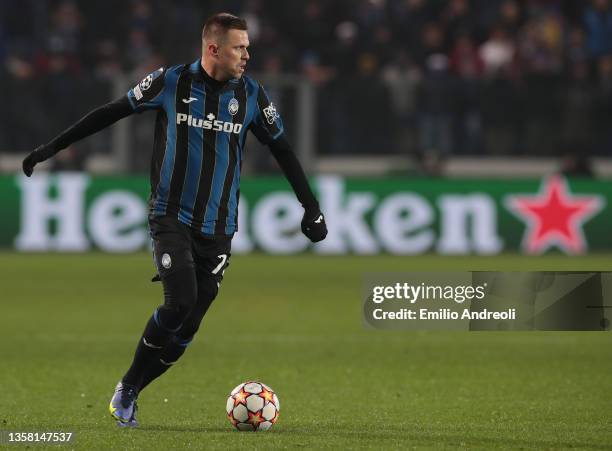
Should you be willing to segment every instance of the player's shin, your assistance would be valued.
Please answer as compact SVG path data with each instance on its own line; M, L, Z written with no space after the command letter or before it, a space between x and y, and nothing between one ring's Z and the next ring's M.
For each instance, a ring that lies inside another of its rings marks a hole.
M169 330L163 327L159 321L159 310L156 310L154 314L149 320L140 339L136 349L132 363L130 367L122 379L122 382L128 384L138 387L141 383L144 371L151 362L157 360L162 351L172 336L177 331Z
M163 349L170 340L182 327L184 322L196 303L197 285L194 271L188 268L167 275L163 278L164 292L164 304L158 308L147 324L137 347L132 364L122 380L125 383L139 387L142 383L144 374L149 365L158 360Z
M160 357L154 361L145 369L139 389L141 391L154 380L163 374L179 360L192 340L192 338L184 339L178 336L173 336L158 356Z
M213 301L216 297L218 292L218 288L214 279L206 279L200 278L198 285L198 299L197 303L185 320L180 330L177 334L170 339L161 352L158 359L151 362L144 371L141 384L138 389L141 391L154 380L163 374L180 359L198 331L205 315Z

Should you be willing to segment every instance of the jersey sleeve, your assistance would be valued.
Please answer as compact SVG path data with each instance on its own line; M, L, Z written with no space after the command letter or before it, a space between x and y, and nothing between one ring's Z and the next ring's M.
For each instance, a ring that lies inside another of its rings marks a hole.
M127 96L130 103L135 112L139 113L148 110L160 109L163 105L164 94L165 90L165 70L163 67L148 75L138 84L128 91Z
M283 122L273 102L271 102L263 87L259 84L259 90L257 96L257 109L254 120L250 125L250 129L261 143L268 144L280 136L284 131Z

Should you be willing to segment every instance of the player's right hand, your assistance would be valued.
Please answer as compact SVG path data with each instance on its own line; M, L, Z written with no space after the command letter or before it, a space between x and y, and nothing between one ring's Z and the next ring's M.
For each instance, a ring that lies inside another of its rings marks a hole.
M301 223L301 227L303 234L313 242L318 242L323 240L326 236L328 232L323 214L318 210L306 210Z
M41 145L29 154L23 161L22 166L24 174L29 177L32 175L34 168L37 164L46 160L50 155L47 146Z

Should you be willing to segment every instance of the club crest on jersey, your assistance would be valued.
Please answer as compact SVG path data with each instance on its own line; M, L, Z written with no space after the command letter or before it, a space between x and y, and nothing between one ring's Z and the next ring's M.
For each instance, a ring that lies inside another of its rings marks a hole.
M264 114L268 123L268 124L272 125L279 117L279 116L275 107L273 103L271 102L268 107L264 108L263 111Z
M236 98L232 98L229 102L228 106L228 110L229 112L232 116L236 115L239 109L239 103L237 99Z

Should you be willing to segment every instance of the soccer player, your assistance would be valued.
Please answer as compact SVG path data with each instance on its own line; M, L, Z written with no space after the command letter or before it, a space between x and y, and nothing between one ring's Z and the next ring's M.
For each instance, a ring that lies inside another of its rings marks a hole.
M153 245L153 255L163 287L164 301L147 322L130 367L117 385L109 407L111 414L119 426L136 426L137 396L146 386L162 374L180 358L198 330L203 317L216 297L225 270L229 264L232 235L236 232L240 174L246 134L249 129L262 143L267 144L304 208L301 230L313 243L323 240L327 233L325 221L301 167L284 134L283 124L278 112L261 85L244 74L249 58L249 42L246 21L231 14L219 13L207 20L202 32L202 56L192 63L160 69L148 75L124 96L91 112L51 141L30 153L23 161L23 172L30 177L36 164L46 160L68 146L136 112L157 110L151 169L151 185L149 224Z

